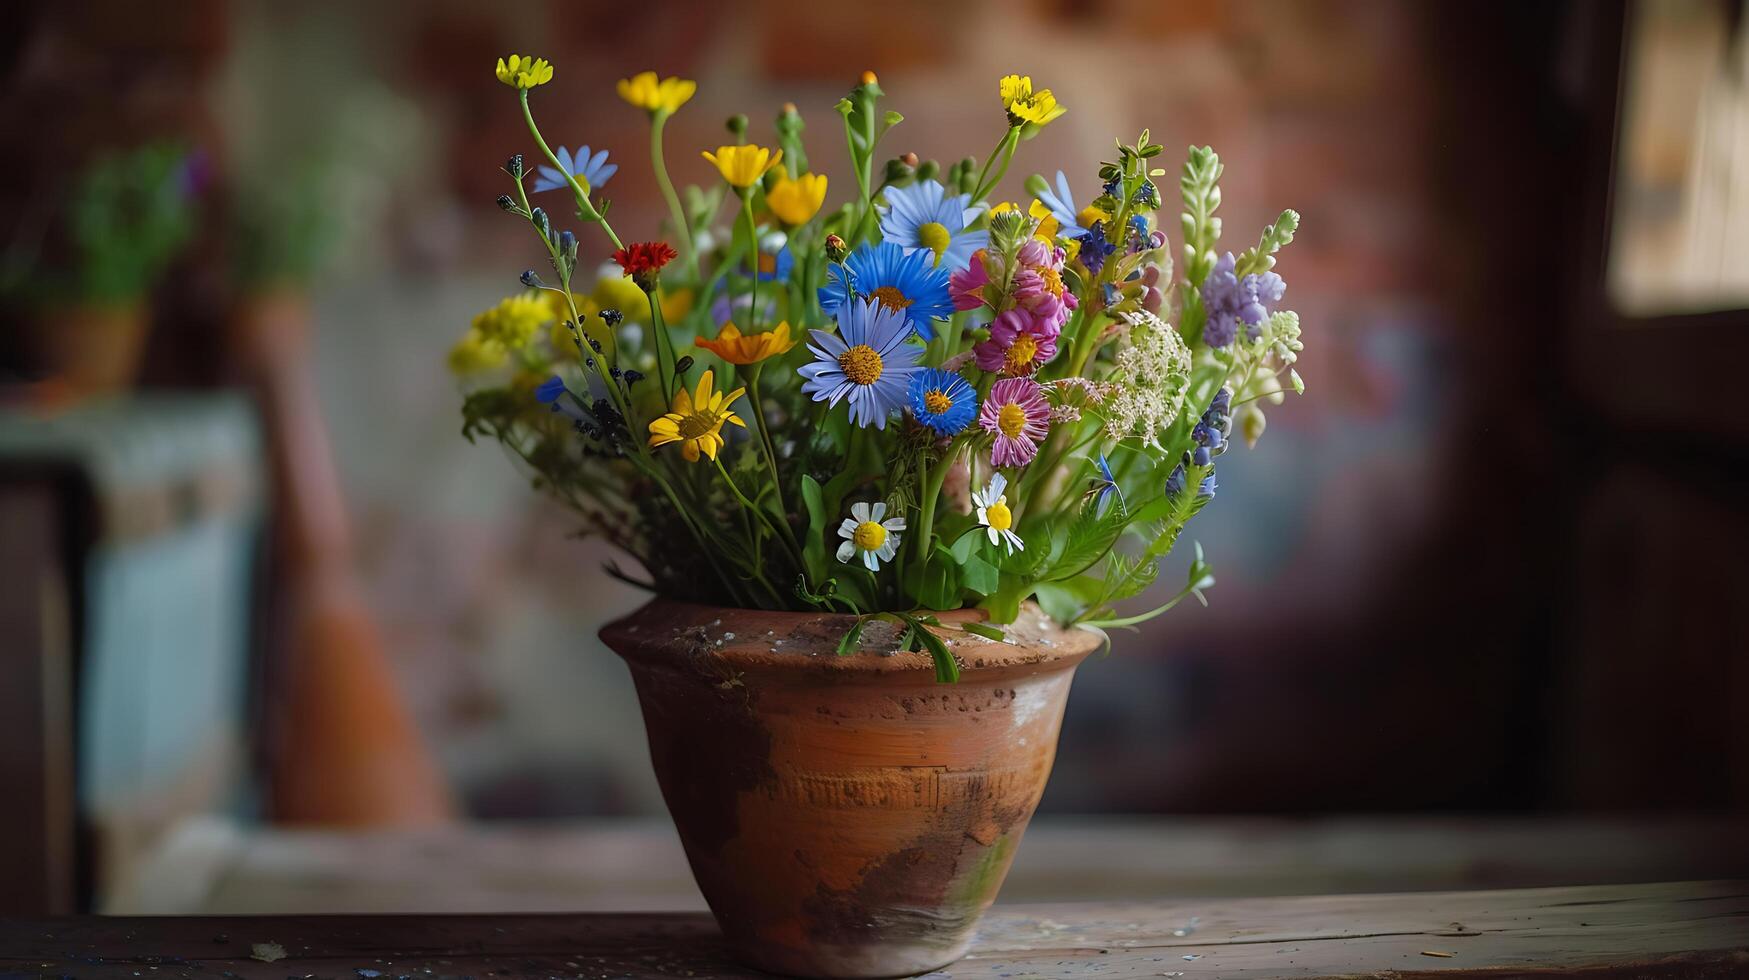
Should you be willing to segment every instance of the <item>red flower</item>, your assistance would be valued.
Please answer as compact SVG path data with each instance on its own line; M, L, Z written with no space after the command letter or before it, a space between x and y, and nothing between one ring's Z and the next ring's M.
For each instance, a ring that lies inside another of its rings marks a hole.
M625 275L642 283L650 278L670 261L677 257L677 252L664 241L634 243L615 251L611 257L621 266Z

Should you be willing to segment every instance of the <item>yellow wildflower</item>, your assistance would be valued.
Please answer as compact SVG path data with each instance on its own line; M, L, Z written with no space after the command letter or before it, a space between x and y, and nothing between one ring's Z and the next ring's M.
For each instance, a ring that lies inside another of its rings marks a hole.
M662 289L660 300L662 316L665 323L674 324L685 318L693 309L695 296L691 288L682 287L673 290Z
M450 370L457 375L466 375L488 371L503 366L509 354L502 345L481 335L478 331L470 329L449 352L448 363Z
M776 183L766 194L766 206L783 222L792 227L802 225L812 218L822 207L827 189L828 177L822 174L805 173L794 179L781 174Z
M716 166L723 177L731 186L743 190L750 187L781 162L782 149L774 151L757 145L719 146L715 153L704 151L702 156Z
M719 432L725 421L745 428L745 423L727 407L746 391L740 387L726 394L714 391L713 371L707 369L702 375L694 392L690 394L683 388L676 392L671 411L649 423L649 447L653 449L679 441L683 458L690 462L698 461L701 451L714 461L724 441Z
M697 88L697 82L676 77L659 80L655 71L644 71L628 79L618 81L617 90L623 101L653 113L660 111L671 114L692 98Z
M522 350L537 336L542 325L553 319L549 303L538 295L525 293L506 298L495 306L477 315L473 320L472 329L485 339L495 342L508 351Z
M514 54L498 60L496 67L496 76L499 81L514 88L524 90L532 88L550 81L554 73L553 66L544 59Z
M749 365L789 351L799 342L799 338L792 338L789 324L785 320L769 332L745 335L731 322L725 323L715 339L695 338L695 346L711 351L727 362L738 365Z
M650 322L648 298L633 280L619 275L604 275L597 281L591 297L599 310L616 309L630 322L645 324Z
M1026 124L1041 127L1063 114L1067 110L1057 102L1050 89L1034 90L1030 76L1009 75L1002 78L999 83L999 94L1012 126Z

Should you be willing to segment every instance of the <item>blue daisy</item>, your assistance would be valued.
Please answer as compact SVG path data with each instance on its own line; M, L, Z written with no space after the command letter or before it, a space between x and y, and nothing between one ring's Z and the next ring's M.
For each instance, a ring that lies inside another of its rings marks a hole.
M923 352L922 348L909 342L911 329L905 316L874 299L847 304L838 317L841 338L823 330L812 330L809 348L817 359L797 369L805 380L801 391L817 401L826 401L833 406L848 398L851 422L883 429L887 417L904 406L911 377L919 370L916 362Z
M883 193L888 204L880 208L882 236L885 240L899 244L908 255L922 250L931 255L935 265L954 270L966 268L973 253L988 245L988 232L981 230L968 230L965 226L977 217L981 209L968 207L971 194L949 196L941 182L928 179L903 188L889 188Z
M583 145L574 158L563 145L557 149L555 155L563 170L544 165L538 167L539 173L534 185L535 193L569 187L566 174L574 176L590 191L600 190L617 171L617 164L607 163L608 152L604 149L591 154L591 147Z
M902 313L917 333L926 341L933 338L933 319L946 319L952 315L953 307L949 292L949 269L931 264L931 252L920 250L907 255L899 244L891 242L865 243L849 256L842 267L835 264L829 267L829 283L817 290L822 312L834 317L853 289L857 300L878 299L887 309ZM847 271L850 277L848 285L839 278Z
M919 423L932 429L940 436L952 436L963 430L973 419L977 410L977 398L974 388L959 374L937 368L925 368L912 375L908 391L912 413Z
M1059 236L1071 239L1087 233L1087 229L1078 224L1080 212L1074 201L1066 174L1059 169L1056 176L1056 185L1054 190L1047 184L1038 192L1037 197L1050 211L1059 224Z

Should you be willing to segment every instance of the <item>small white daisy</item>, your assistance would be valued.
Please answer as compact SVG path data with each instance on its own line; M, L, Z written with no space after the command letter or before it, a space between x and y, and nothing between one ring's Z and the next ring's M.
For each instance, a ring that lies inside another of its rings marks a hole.
M1013 515L1006 502L1005 492L1007 481L1004 475L999 472L992 476L987 486L980 492L974 490L972 497L977 519L985 528L989 541L994 545L1005 544L1009 553L1024 549L1024 541L1013 531Z
M883 520L887 507L884 501L875 503L857 502L851 506L851 517L844 520L839 529L839 535L845 539L837 551L837 559L848 564L860 552L864 566L871 571L878 571L881 562L891 561L895 555L901 539L899 532L906 529L906 521L902 516Z

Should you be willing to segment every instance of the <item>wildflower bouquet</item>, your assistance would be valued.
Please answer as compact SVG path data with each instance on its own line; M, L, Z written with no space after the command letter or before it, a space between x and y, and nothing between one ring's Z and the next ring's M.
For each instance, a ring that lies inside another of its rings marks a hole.
M642 566L642 575L610 565L613 575L663 595L726 606L851 612L860 616L839 650L854 649L862 622L878 615L901 623L905 644L933 653L941 681L958 677L953 657L928 629L932 611L981 606L989 619L963 628L994 639L1030 597L1060 623L1113 628L1141 623L1214 582L1199 548L1185 585L1153 610L1120 616L1114 606L1148 589L1186 524L1216 493L1215 463L1236 427L1249 444L1264 431L1263 405L1303 386L1293 366L1301 345L1297 315L1284 309L1275 255L1294 235L1299 216L1287 210L1240 254L1218 252L1221 161L1210 148L1191 148L1178 180L1183 209L1176 268L1161 212L1159 145L1146 132L1098 168L1097 194L1078 189L1065 173L1027 179L1028 201L992 201L1020 146L1066 109L1024 75L999 81L995 148L944 167L909 152L884 159L878 148L901 121L870 72L836 106L850 158L848 199L828 208L828 191L846 183L811 170L795 105L777 113L772 146L752 142L746 117L729 119L727 143L701 153L714 179L677 194L664 161L664 124L694 96L695 83L647 72L619 83L620 97L649 115L650 158L669 213L663 239L627 241L611 225L606 190L619 165L602 148L550 146L531 114L530 93L554 77L548 62L514 55L498 62L497 78L513 90L539 159L511 156L501 209L530 224L547 268L521 273L525 289L479 315L450 355L454 370L478 381L464 401L464 435L494 437L529 466L535 481Z

